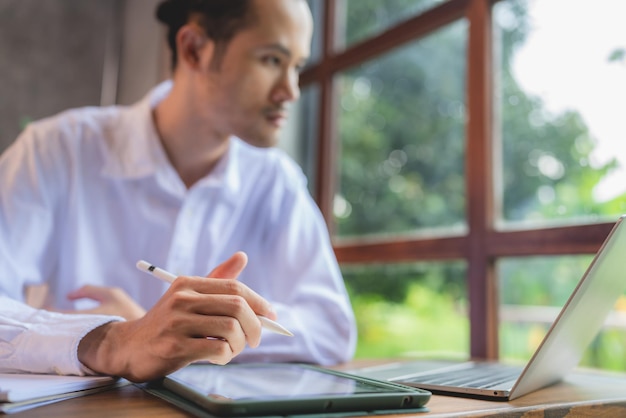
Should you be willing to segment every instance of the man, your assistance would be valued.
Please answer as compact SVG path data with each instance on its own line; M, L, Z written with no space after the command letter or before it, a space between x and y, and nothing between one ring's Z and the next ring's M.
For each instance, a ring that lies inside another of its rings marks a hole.
M77 109L31 125L0 160L0 293L20 301L25 284L47 283L51 290L50 308L76 314L34 311L13 302L0 308L0 336L11 355L0 354L0 370L117 374L138 382L160 376L201 358L223 365L237 356L240 361L299 361L330 364L350 359L355 345L354 318L322 218L307 192L303 175L296 165L273 146L287 114L287 105L298 98L298 73L308 56L313 22L305 0L168 0L159 7L158 17L169 25L174 67L173 80L159 86L132 108ZM146 259L180 276L169 289L133 267L137 260ZM292 338L262 333L256 314L276 318L296 335ZM38 351L31 343L47 339L60 341L63 350L32 363ZM36 327L27 321L36 318Z

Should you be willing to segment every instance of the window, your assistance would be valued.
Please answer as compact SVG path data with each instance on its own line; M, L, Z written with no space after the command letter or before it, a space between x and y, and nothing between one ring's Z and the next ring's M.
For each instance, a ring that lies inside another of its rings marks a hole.
M338 238L370 235L400 235L426 228L462 229L465 219L465 184L464 179L465 131L465 66L467 25L465 20L460 20L446 26L423 38L406 44L338 74L335 78L339 102L337 115L339 151L337 184L333 204L334 221Z
M279 143L281 148L289 154L300 166L307 177L309 189L313 192L315 189L315 166L317 151L315 143L319 133L317 126L319 103L319 88L315 85L309 85L302 88L299 100L296 102L294 111L290 112L290 117L287 121L285 129L281 131L281 137Z
M623 126L614 125L626 97L626 37L617 17L626 12L618 0L596 3L556 0L421 0L324 0L316 4L319 58L302 73L301 85L315 92L317 111L305 106L312 130L306 138L313 141L315 161L311 174L312 190L328 224L359 322L358 356L385 357L435 352L447 356L527 360L535 342L578 280L620 213L626 212L626 194L622 183L611 183L626 165L614 142L624 140ZM623 367L623 362L593 362L598 353L611 358L625 357L611 347L624 344L626 333L617 311L614 321L597 340L584 363L607 368ZM407 345L397 344L385 323L394 323L412 338ZM581 7L583 31L568 27L570 16ZM593 101L592 110L611 117L595 119L589 115L584 97ZM564 89L551 91L559 77L572 77ZM546 28L560 36L553 45ZM426 324L443 324L431 334ZM594 59L594 72L581 64ZM583 33L572 46L567 41ZM598 58L590 54L595 50L603 51Z

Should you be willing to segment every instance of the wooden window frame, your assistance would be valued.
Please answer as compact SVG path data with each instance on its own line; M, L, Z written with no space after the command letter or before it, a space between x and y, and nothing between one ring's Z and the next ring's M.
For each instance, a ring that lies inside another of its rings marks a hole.
M406 239L342 243L335 243L334 247L339 263L383 263L461 259L466 261L470 328L470 354L471 358L498 359L498 298L495 262L500 257L546 255L592 254L598 250L614 223L589 224L524 230L500 231L495 228L493 174L492 92L492 6L498 0L449 0L393 27L380 34L337 52L334 45L336 30L336 0L324 0L323 22L316 22L322 29L322 43L321 59L301 74L301 86L316 84L320 88L315 197L330 230L333 231L332 202L335 191L338 144L336 137L337 98L333 86L333 78L339 73L384 53L392 48L420 38L458 19L465 18L469 25L467 62L466 107L468 116L466 128L466 147L467 233L461 236L421 239Z

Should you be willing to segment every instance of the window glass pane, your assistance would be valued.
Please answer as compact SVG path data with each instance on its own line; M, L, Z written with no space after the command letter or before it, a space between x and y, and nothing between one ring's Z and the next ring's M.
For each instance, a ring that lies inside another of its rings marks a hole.
M379 34L394 25L410 18L444 1L445 0L336 0L338 36L336 43L336 49L340 50L365 39Z
M498 276L500 280L500 357L505 360L516 362L527 362L540 343L592 260L592 256L563 256L557 257L507 258L498 262ZM617 370L626 370L626 294L618 301L603 330L585 353L581 366Z
M496 74L495 105L496 125L495 132L501 139L501 155L497 155L501 173L496 175L502 223L544 223L556 220L613 220L626 209L626 125L623 121L626 107L626 26L623 18L626 14L626 2L619 0L600 0L596 2L564 0L518 1L501 1L494 6L494 44Z
M465 68L467 25L463 19L448 26L423 39L399 48L337 76L335 80L340 95L338 124L341 154L339 164L339 183L334 203L334 211L338 236L361 236L369 234L401 234L425 228L462 228L465 224L464 142L465 130Z
M469 327L465 278L465 264L461 262L450 263L429 263L342 265L342 270L356 316L359 334L356 358L384 358L408 356L427 356L441 358L467 358L469 354Z
M309 190L313 192L315 188L317 148L318 128L319 87L316 83L302 88L300 98L293 106L290 112L288 121L285 127L281 132L281 137L279 143L279 147L284 150L300 165L308 179Z
M317 0L307 0L313 18L314 24L311 46L311 53L306 65L308 67L319 62L322 54L322 45L323 40L322 36L323 30L323 13L326 2Z

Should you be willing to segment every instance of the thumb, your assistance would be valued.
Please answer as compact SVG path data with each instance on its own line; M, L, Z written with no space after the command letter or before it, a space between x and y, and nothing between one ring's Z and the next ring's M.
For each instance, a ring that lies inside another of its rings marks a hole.
M236 279L246 266L248 261L246 253L240 251L237 252L227 260L218 266L209 273L206 277L217 278L232 279Z

